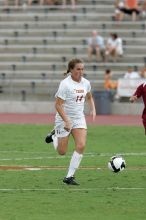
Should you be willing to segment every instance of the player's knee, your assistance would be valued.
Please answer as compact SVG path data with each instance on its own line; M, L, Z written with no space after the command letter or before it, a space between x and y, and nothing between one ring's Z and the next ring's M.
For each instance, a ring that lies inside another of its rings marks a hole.
M78 153L83 153L85 147L85 143L81 143L83 142L79 143L76 147Z
M63 156L64 155L66 154L66 151L61 149L62 150L58 149L58 154Z

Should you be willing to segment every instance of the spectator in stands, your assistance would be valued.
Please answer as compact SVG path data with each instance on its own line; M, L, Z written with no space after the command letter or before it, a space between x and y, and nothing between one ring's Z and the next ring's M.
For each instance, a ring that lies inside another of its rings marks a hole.
M141 71L140 74L141 78L146 78L146 63L144 67Z
M146 0L144 0L142 7L141 12L142 17L145 18L146 16Z
M113 80L112 79L112 73L110 69L106 69L105 71L104 78L104 89L109 92L110 92L110 97L112 102L113 100L118 98L117 93L117 88L118 84L117 81Z
M45 0L37 0L37 2L33 0L28 0L28 5L31 5L36 3L42 5L43 5L44 1Z
M7 8L8 8L9 2L9 0L4 0L4 7ZM15 7L18 7L19 3L20 0L15 0Z
M132 65L130 65L129 64L128 69L124 76L125 79L136 79L140 78L140 76L138 72L134 70L134 66Z
M121 11L124 7L124 0L116 0L115 5L115 19L116 21L120 21L123 20L124 15L122 11Z
M39 4L41 5L45 4L52 5L53 5L57 2L54 0L38 0ZM34 0L28 0L28 5L32 5L33 1Z
M54 4L54 0L37 0L39 1L35 0L37 1L33 0L28 0L24 1L24 4L22 5L26 5L26 2L28 2L28 5L32 5L33 2L39 2L40 4L41 5L45 3L52 4ZM14 0L15 4L16 9L19 5L20 5L21 1L22 0ZM4 4L6 8L8 5L9 0L4 0Z
M101 56L104 62L105 58L105 48L104 41L103 37L98 34L96 30L93 30L92 33L92 38L91 36L88 40L88 60L91 61L92 55L93 54L97 55L96 56L96 60L98 61L100 56Z
M112 73L110 69L106 69L104 77L104 86L105 90L109 91L112 90L116 90L117 88L117 81L112 80Z
M8 0L4 0L4 3L5 9L8 5Z
M76 7L76 0L70 0L72 5L72 6L73 11ZM66 6L66 0L62 0L62 5L64 9Z
M113 59L114 63L115 62L117 61L117 57L120 56L124 55L123 54L123 47L122 40L119 36L118 38L118 34L114 33L112 33L111 32L110 37L107 41L106 49L105 53L106 57L106 61L108 61L109 55L111 55Z
M120 8L120 11L124 13L125 14L131 15L132 17L132 21L136 21L137 16L140 12L139 5L137 0L125 0L124 3L124 7Z

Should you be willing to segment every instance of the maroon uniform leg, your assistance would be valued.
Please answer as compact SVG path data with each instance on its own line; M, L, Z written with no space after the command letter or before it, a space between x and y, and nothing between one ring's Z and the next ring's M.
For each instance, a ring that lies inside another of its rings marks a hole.
M146 120L143 119L143 125L145 129L145 136L146 134Z

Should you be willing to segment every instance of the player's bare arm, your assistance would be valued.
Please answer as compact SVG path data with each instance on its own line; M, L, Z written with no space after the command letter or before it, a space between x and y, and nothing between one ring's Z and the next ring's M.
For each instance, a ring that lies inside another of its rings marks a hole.
M58 97L56 99L55 106L56 110L59 114L63 120L64 122L64 129L68 131L71 129L71 124L70 120L65 113L63 108L64 100Z
M133 103L134 102L138 99L137 96L138 95L135 95L130 97L129 101Z
M96 115L96 111L94 101L92 95L91 91L90 93L89 91L86 96L87 98L88 103L90 108L90 113L92 116L93 120L95 120Z

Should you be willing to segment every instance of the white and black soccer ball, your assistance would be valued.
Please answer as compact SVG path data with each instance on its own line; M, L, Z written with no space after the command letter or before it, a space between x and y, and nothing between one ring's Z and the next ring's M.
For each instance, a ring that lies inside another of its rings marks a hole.
M108 163L108 168L112 171L116 173L117 173L124 170L126 166L126 163L124 159L120 156L113 156L109 162Z

